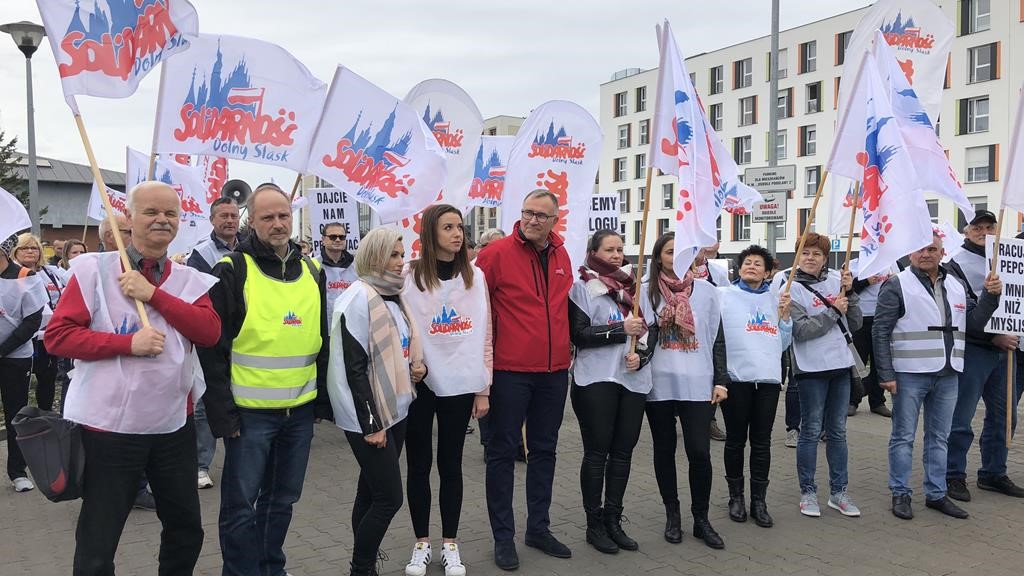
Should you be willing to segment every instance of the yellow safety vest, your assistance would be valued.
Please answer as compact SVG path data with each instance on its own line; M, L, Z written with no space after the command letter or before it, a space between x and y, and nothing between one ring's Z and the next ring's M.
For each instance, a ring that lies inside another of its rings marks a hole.
M308 259L302 264L300 277L293 281L283 281L266 276L249 254L243 254L247 269L243 292L247 313L232 347L231 386L236 406L260 409L292 408L308 403L316 397L316 359L322 344L320 329L321 313L318 280L309 270ZM227 256L221 261L231 261ZM319 270L319 264L314 262L314 266Z

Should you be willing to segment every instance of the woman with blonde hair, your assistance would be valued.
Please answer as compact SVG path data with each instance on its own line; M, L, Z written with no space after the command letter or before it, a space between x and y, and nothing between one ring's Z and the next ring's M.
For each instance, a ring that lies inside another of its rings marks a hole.
M380 546L392 519L402 505L403 497L399 459L406 434L406 418L415 394L415 387L427 375L415 321L408 313L400 297L403 287L404 248L401 235L393 229L376 228L361 240L354 262L359 279L336 301L331 321L331 352L328 373L328 389L336 423L343 430L360 467L352 517L354 539L351 575L373 575Z

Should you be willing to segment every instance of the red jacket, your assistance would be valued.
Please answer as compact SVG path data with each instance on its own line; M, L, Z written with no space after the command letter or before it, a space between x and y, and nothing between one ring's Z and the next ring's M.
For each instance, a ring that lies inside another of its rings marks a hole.
M476 264L484 273L489 289L493 321L494 353L493 369L518 372L550 372L567 369L570 365L568 294L573 283L572 267L561 237L553 233L549 235L547 274L542 270L540 257L534 246L520 236L518 221L511 235L491 243L476 259Z

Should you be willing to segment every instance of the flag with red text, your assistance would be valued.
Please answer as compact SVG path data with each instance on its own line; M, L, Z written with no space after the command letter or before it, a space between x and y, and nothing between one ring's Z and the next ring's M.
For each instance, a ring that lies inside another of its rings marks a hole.
M468 195L467 207L478 206L490 208L495 208L502 205L504 185L509 157L515 136L491 136L487 135L481 137L478 149L475 155L473 180Z
M178 193L180 200L180 214L178 232L168 248L169 254L187 253L213 230L210 220L210 205L206 200L206 193L202 168L183 165L177 161L160 157L156 160L153 180L159 181L169 185ZM127 147L126 178L126 189L130 190L139 183L148 180L149 155Z
M94 181L92 185L90 198L87 210L88 217L98 221L106 220L107 216L97 183ZM107 187L107 196L110 203L116 214L119 213L127 216L128 212L127 207L127 193Z

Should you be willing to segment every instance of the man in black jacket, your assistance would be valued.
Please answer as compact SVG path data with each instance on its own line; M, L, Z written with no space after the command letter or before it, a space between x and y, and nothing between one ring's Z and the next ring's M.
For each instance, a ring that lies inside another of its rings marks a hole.
M217 347L199 350L208 388L204 397L209 424L214 436L226 439L219 527L225 575L282 574L286 565L283 547L294 503L298 501L304 481L315 419L332 418L325 386L329 345L325 301L325 280L316 263L300 255L300 247L291 240L291 208L288 196L274 184L259 185L248 201L249 224L254 232L212 270L220 281L210 292L214 307L222 319L222 336Z

